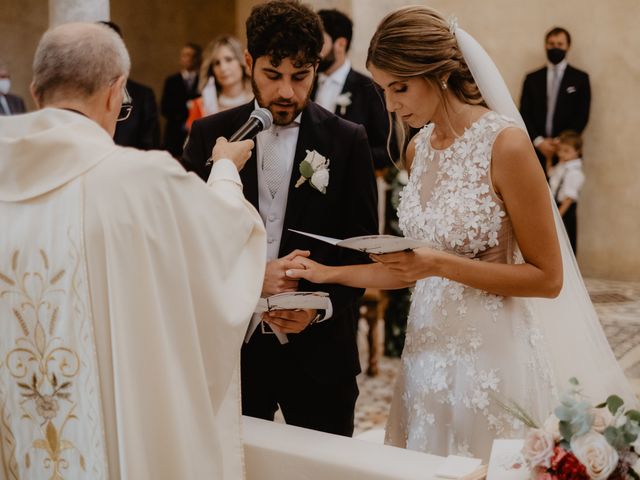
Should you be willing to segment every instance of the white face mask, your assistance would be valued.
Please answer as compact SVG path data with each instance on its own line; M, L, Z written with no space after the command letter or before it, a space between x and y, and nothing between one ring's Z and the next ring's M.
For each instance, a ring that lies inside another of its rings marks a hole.
M1 94L5 95L9 93L11 85L11 83L10 79L6 78L2 78L1 80L0 78L0 94Z

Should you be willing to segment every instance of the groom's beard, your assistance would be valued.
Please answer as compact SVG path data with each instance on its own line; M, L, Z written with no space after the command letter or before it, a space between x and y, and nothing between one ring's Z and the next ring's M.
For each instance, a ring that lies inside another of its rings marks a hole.
M306 97L302 103L295 102L290 99L278 98L272 101L267 104L263 99L252 76L252 89L259 107L266 108L271 112L273 119L273 124L282 126L287 125L293 122L296 117L301 113L308 103L311 95L311 87L309 90ZM277 107L286 107L285 111Z

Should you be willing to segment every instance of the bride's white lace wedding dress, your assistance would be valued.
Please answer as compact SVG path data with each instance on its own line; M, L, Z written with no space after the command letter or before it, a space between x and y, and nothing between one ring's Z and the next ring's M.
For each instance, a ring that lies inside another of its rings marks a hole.
M475 456L488 460L493 438L524 437L522 424L500 408L499 401L514 400L542 422L551 412L557 397L548 357L542 341L542 329L537 323L526 299L494 295L444 278L432 277L417 282L413 293L401 370L387 428L387 443L398 446L440 455L454 454ZM504 263L522 262L516 243L509 216L492 186L490 172L491 151L496 138L502 130L516 124L494 112L488 112L474 123L446 149L438 150L431 146L432 125L424 127L417 137L415 155L409 181L402 193L398 214L401 227L406 237L427 240L433 248L480 261Z

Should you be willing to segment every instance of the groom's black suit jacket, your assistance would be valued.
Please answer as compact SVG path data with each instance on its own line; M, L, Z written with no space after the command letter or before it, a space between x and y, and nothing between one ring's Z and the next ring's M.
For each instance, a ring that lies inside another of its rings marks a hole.
M302 113L298 141L296 147L279 255L281 257L296 249L311 250L311 258L322 263L332 265L366 263L368 258L360 253L326 244L288 231L294 229L337 238L344 238L378 233L377 206L375 181L371 155L364 128L340 118L310 101ZM334 311L332 318L309 327L299 334L289 334L289 358L300 363L306 372L321 382L345 376L352 377L360 372L356 341L357 317L357 302L364 290L335 285L313 285L301 280L299 287L300 291L319 290L330 293ZM194 122L183 156L182 162L187 170L193 171L206 180L211 169L205 165L217 137L229 138L248 118L255 106L253 102ZM293 187L299 177L299 166L308 151L314 150L329 159L330 179L325 195L314 189L306 182L298 188ZM246 198L258 209L257 156L255 148L250 159L240 173ZM259 330L253 335L261 335Z

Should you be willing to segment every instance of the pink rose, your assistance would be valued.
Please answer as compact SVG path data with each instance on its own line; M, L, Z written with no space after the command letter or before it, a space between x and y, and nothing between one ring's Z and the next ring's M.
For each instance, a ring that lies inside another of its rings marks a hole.
M524 457L530 467L534 468L539 466L550 467L551 461L553 454L555 443L553 436L548 432L542 429L532 429L527 434L522 451Z

